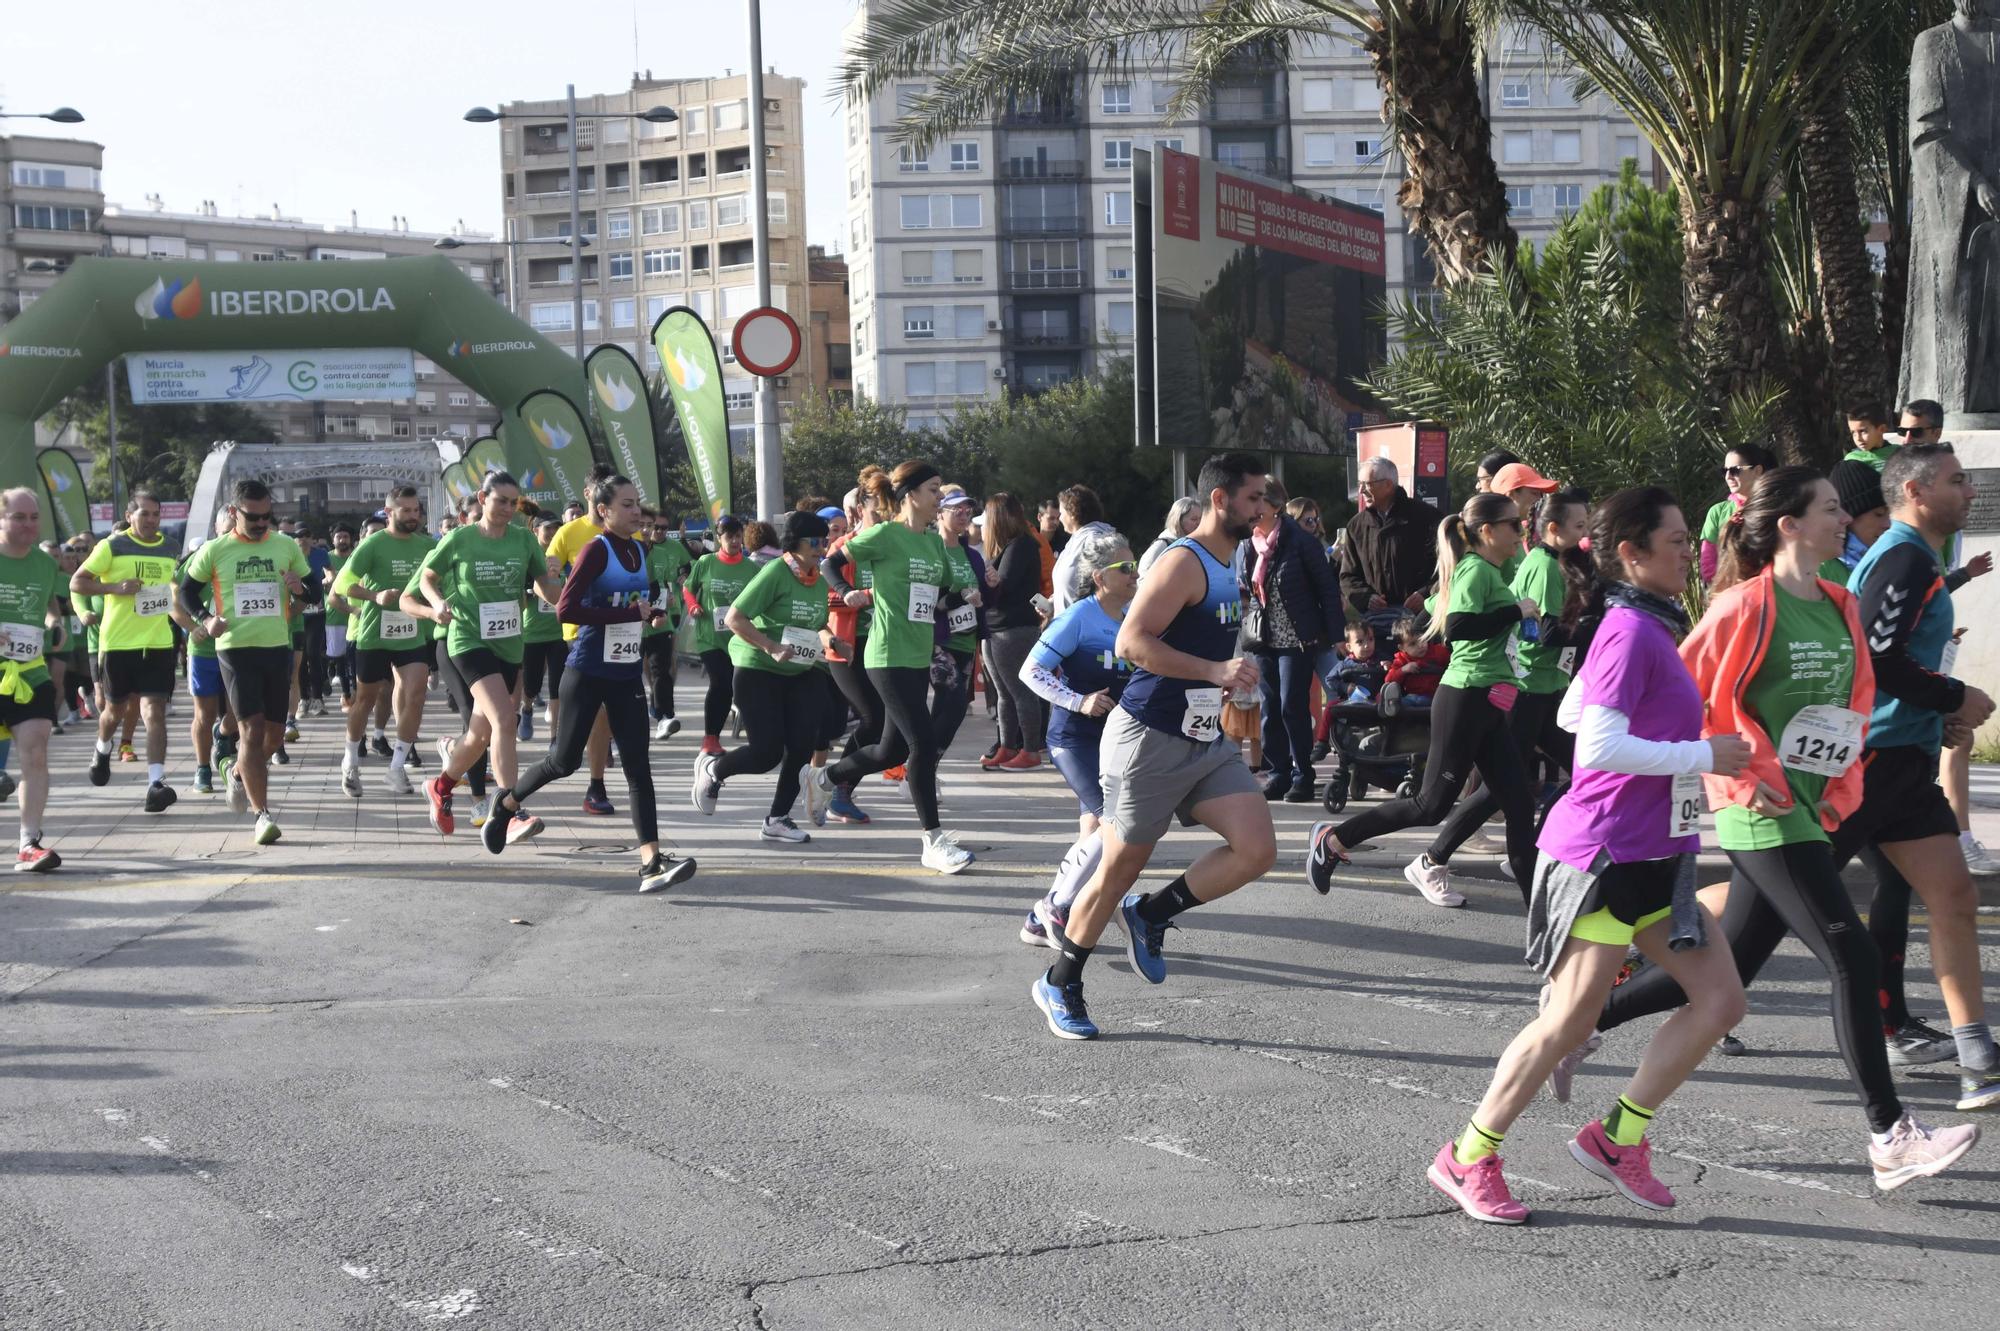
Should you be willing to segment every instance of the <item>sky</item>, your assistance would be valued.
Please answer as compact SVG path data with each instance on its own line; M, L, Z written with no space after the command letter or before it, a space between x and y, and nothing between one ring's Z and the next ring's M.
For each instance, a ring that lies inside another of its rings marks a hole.
M275 203L287 217L385 227L400 214L414 230L500 232L498 126L464 123L470 107L561 96L567 82L583 94L625 90L635 69L663 78L717 76L749 66L745 0L666 5L625 0L489 0L463 5L427 0L342 0L341 4L226 0L98 0L84 22L68 5L22 0L6 6L6 60L0 64L0 109L21 113L73 105L87 120L73 127L32 120L5 120L3 132L89 139L104 144L106 200L136 210L157 193L169 211L192 212L211 198L224 216L270 214ZM804 80L808 240L838 249L844 227L843 144L831 90L842 30L854 0L762 0L765 65Z

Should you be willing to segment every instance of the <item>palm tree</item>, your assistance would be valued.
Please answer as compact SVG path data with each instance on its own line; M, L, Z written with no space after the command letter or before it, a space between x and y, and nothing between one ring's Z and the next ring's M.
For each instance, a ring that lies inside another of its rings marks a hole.
M1760 383L1787 379L1782 333L1768 278L1767 205L1798 136L1803 89L1822 87L1842 48L1828 39L1831 10L1823 0L1512 0L1516 11L1542 29L1583 73L1585 82L1599 88L1646 133L1678 189L1686 237L1684 276L1687 335L1714 349L1705 376L1710 406L1719 413L1733 397L1757 395ZM1790 401L1777 413L1773 430L1784 453L1803 461L1820 451L1807 411Z
M1814 97L1809 91L1799 124L1798 167L1812 233L1812 249L1825 319L1829 373L1840 400L1823 404L1832 411L1878 401L1893 389L1894 365L1884 369L1873 265L1866 247L1866 223L1861 207L1855 166L1856 138L1841 70ZM1858 43L1843 39L1849 51Z
M869 15L867 30L848 52L838 78L850 97L868 97L896 78L924 72L932 82L899 123L899 137L921 150L952 129L988 119L1015 102L1033 102L1052 89L1069 87L1082 67L1111 73L1163 62L1180 83L1169 113L1177 119L1199 109L1213 80L1249 54L1282 55L1312 38L1354 38L1368 54L1384 95L1384 118L1407 167L1397 200L1426 244L1438 273L1450 283L1487 270L1494 256L1512 256L1517 246L1502 182L1491 158L1491 132L1477 70L1485 40L1497 17L1499 0L1067 0L882 0Z

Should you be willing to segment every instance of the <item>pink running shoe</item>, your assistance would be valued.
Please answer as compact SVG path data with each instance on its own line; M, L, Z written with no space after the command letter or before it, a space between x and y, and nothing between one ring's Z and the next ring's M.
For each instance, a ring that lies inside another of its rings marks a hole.
M1592 1122L1581 1131L1571 1144L1571 1154L1587 1170L1611 1183L1625 1198L1646 1209L1665 1210L1675 1207L1675 1199L1671 1191L1658 1181L1650 1167L1650 1143L1644 1139L1634 1146L1618 1146L1610 1141L1600 1122Z
M1524 1223L1531 1214L1527 1207L1513 1198L1502 1173L1502 1161L1498 1155L1488 1155L1472 1166L1462 1166L1456 1160L1453 1142L1447 1140L1427 1171L1427 1177L1436 1188L1457 1203L1468 1216L1480 1222L1512 1225Z

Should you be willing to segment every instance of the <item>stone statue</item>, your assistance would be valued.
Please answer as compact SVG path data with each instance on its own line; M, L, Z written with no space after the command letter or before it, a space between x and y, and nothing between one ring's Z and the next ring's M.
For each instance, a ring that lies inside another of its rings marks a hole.
M1948 429L2000 428L2000 0L1957 0L1953 20L1920 33L1913 49L1909 109L1912 155L1912 237L1904 347L1897 400L1933 399L1945 405Z

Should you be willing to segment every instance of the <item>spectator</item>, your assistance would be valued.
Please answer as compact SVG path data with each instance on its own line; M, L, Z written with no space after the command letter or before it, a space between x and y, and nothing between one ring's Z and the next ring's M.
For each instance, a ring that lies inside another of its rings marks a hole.
M1072 538L1084 532L1105 533L1114 530L1104 519L1103 506L1096 493L1087 486L1077 485L1064 490L1059 497L1060 524L1071 539L1061 547L1051 577L1053 588L1048 594L1053 602L1053 614L1060 614L1083 595L1093 594L1089 589L1079 593L1075 571L1076 560L1082 546Z
M1385 671L1375 660L1376 642L1373 628L1364 620L1354 620L1345 625L1343 651L1327 675L1326 685L1328 697L1337 703L1368 702L1376 698L1385 682Z
M1908 403L1902 408L1899 432L1903 446L1941 442L1945 410L1940 403L1927 399L1918 399Z
M1262 751L1273 772L1265 797L1303 804L1314 797L1316 780L1312 757L1313 721L1310 704L1316 664L1331 641L1332 626L1343 621L1337 580L1327 562L1323 542L1282 509L1286 495L1276 478L1267 478L1267 502L1273 506L1247 542L1238 547L1235 567L1246 605L1245 641L1257 658L1263 702Z
M1415 617L1407 617L1398 623L1396 634L1398 648L1386 675L1386 682L1400 686L1405 706L1429 707L1450 659L1450 645L1444 641L1426 642Z
M1346 605L1357 614L1383 616L1383 628L1404 612L1421 611L1436 573L1438 511L1400 489L1395 465L1385 457L1370 458L1363 465L1363 488L1369 502L1345 528L1339 580Z
M1496 488L1493 483L1494 479L1505 466L1520 464L1522 460L1516 455L1506 450L1497 450L1484 455L1476 464L1474 486L1475 492L1487 492Z
M1061 520L1061 505L1059 499L1043 500L1038 508L1038 527L1043 541L1053 553L1059 554L1065 549L1069 539L1068 532Z
M1699 563L1702 580L1705 585L1714 581L1719 565L1720 549L1724 528L1732 517L1739 512L1763 474L1775 465L1775 458L1769 450L1754 444L1742 444L1728 450L1724 459L1723 474L1728 494L1707 511L1699 535Z
M1018 500L1004 492L988 498L983 525L983 548L988 570L982 608L986 639L983 646L988 687L998 695L999 744L980 764L989 770L1002 764L1017 765L1021 754L1035 756L1043 746L1046 719L1042 700L1021 677L1021 668L1041 633L1042 617L1032 603L1040 583L1040 546Z
M1888 459L1898 451L1900 446L1886 441L1884 436L1890 427L1888 412L1879 402L1863 402L1850 406L1846 412L1848 431L1854 447L1843 459L1859 461L1869 464L1879 472Z
M1139 561L1139 572L1141 577L1167 548L1177 540L1190 534L1198 523L1200 515L1200 504L1190 496L1175 500L1170 507L1162 530Z

